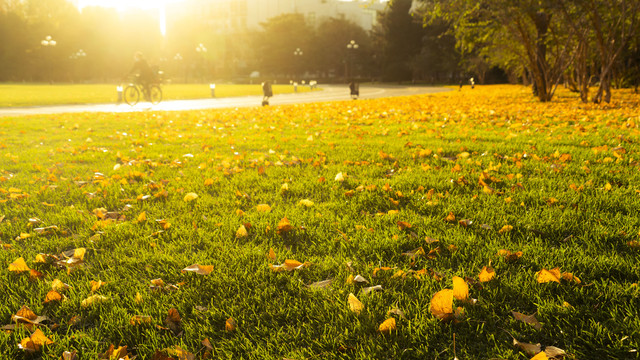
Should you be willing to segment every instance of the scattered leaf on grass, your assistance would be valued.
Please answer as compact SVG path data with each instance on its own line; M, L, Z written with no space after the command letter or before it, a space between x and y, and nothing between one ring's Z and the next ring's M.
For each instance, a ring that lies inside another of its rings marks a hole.
M179 313L177 309L173 308L171 308L168 312L168 314L164 322L167 327L176 335L180 333L181 331L181 318Z
M359 315L364 308L364 306L357 298L353 293L350 293L348 297L348 303L351 311Z
M382 291L383 289L382 285L376 285L374 286L362 288L361 292L364 294L367 294L374 291Z
M276 254L274 250L272 249L274 248L270 248L268 253L267 256L270 260L275 260L276 258Z
M500 234L507 233L513 230L513 226L509 225L505 225L498 231Z
M271 207L267 204L260 204L256 206L256 209L258 212L267 213L271 211Z
M469 291L468 286L464 279L460 278L461 277L454 276L452 280L453 280L453 295L455 299L463 301L467 300L469 295Z
M369 283L369 281L362 276L361 275L357 275L353 278L353 282L358 283Z
M61 301L63 298L61 294L54 290L50 290L47 294L45 298L44 303L47 304L51 302Z
M292 230L293 230L293 226L290 224L289 220L285 217L281 219L277 226L277 233L280 235L287 233Z
M235 320L231 317L229 317L225 322L225 330L229 332L235 331L237 327L237 324Z
M212 272L213 268L213 265L204 265L194 264L192 265L187 267L183 269L182 268L182 272L193 272L200 275L208 275Z
M436 293L431 300L430 305L430 310L433 315L437 318L444 321L447 320L452 320L454 312L453 305L454 291L450 289L445 289Z
M388 333L396 329L396 322L395 318L391 317L392 318L387 319L382 323L379 326L378 331L382 333Z
M185 195L184 200L186 202L190 202L197 199L198 197L199 196L195 193L191 192Z
M559 268L555 268L550 270L544 269L543 269L537 273L537 282L540 283L555 282L560 283L560 280L561 276Z
M99 354L98 355L98 359L100 360L125 359L129 359L129 354L127 350L127 346L120 346L117 348L112 344L111 344L105 353Z
M539 353L530 359L531 360L547 360L548 358L548 356L544 353L546 352L541 352Z
M309 288L316 289L325 289L329 287L333 282L333 279L328 279L326 280L318 281L308 285Z
M101 288L102 286L107 284L108 283L101 281L103 280L95 281L92 280L90 283L91 285L91 291L92 293L95 292Z
M552 346L546 346L544 350L544 353L550 358L555 358L561 356L565 356L566 352L562 349Z
M534 355L540 352L541 351L541 346L538 342L538 344L532 344L520 342L514 338L513 341L513 345L518 348L524 351L529 355Z
M387 316L392 315L396 315L405 320L407 320L407 319L403 311L399 309L395 308L391 309L392 310L387 311Z
M299 201L298 205L308 207L312 207L314 204L311 200L307 199L303 199Z
M78 360L77 352L75 350L71 352L67 351L64 351L60 360Z
M495 272L493 268L491 267L484 266L479 275L478 275L480 283L481 282L487 282L495 278Z
M21 343L17 346L21 349L29 353L32 353L40 351L42 347L48 345L53 344L53 341L48 338L40 329L36 329L30 337L22 339Z
M134 326L142 325L147 324L151 324L152 322L152 318L151 316L141 315L135 315L130 318L129 323Z
M21 256L20 258L16 259L13 263L9 264L8 270L12 272L19 273L26 272L31 270L27 265L25 261Z
M147 219L146 212L144 211L140 213L137 218L137 222L139 222L139 223L147 221Z
M240 226L237 230L235 236L238 239L244 238L248 236L248 232L245 226L244 225L240 225Z
M99 295L92 295L82 301L81 304L82 307L89 307L100 304L107 301L109 298L105 296Z
M512 311L513 316L516 320L521 321L533 326L535 330L539 330L543 327L542 326L535 317L535 314L530 315L526 315L518 312Z
M283 264L279 265L275 265L271 264L269 265L272 271L273 271L277 272L286 270L287 271L291 271L301 269L310 266L310 263L307 262L303 263L300 262L295 260L287 259Z

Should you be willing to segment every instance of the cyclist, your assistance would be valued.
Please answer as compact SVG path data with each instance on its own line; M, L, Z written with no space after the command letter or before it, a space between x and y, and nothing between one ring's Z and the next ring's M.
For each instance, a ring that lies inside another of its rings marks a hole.
M150 101L150 87L156 80L155 74L151 68L148 63L144 58L142 52L136 52L134 56L134 65L128 75L136 74L138 81L142 87L145 98L148 101Z

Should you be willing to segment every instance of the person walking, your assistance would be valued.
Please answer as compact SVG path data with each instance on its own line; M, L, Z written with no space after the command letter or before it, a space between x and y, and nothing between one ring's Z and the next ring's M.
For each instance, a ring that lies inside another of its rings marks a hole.
M273 93L271 84L268 80L262 83L263 96L262 105L262 106L266 106L269 105L269 98L273 96Z

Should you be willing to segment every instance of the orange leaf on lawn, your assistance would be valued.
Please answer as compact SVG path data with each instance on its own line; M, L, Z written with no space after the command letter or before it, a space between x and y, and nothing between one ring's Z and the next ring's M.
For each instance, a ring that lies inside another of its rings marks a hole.
M537 282L540 283L555 282L560 283L560 278L561 276L559 268L555 268L551 270L549 270L543 269L537 273Z
M350 293L348 297L348 303L351 311L359 315L364 308L364 306L357 298L353 293Z
M285 217L282 219L281 219L277 226L277 230L278 234L283 235L281 234L286 233L292 230L293 230L293 226L290 224L289 220Z
M193 272L197 274L204 275L208 275L212 272L213 268L213 265L204 265L194 264L188 267L187 267L182 270L184 272Z
M431 300L430 306L430 310L433 315L437 318L441 320L450 320L453 316L454 313L453 306L454 291L450 289L445 289L436 293Z
M480 273L478 277L480 282L487 282L495 278L495 272L493 268L491 267L484 266Z
M386 333L391 332L391 331L396 329L396 322L395 318L389 318L379 325L379 327L378 331L382 333Z
M27 265L25 261L22 257L18 258L14 262L9 265L8 270L12 272L20 273L28 271L30 271L30 269Z
M453 296L458 300L459 300L463 301L467 299L469 295L469 289L467 284L464 279L460 278L461 277L454 276L452 280L453 280Z

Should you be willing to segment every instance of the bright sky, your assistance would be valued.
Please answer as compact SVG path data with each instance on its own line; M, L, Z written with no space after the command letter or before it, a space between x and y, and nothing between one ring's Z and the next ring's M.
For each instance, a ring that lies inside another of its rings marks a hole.
M164 7L166 4L179 2L184 0L79 0L78 5L79 9L89 6L96 6L114 8L120 11L125 11L132 8L138 8L142 9L155 10L159 11L159 25L162 35L166 35L166 30L165 11Z

